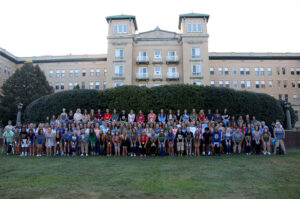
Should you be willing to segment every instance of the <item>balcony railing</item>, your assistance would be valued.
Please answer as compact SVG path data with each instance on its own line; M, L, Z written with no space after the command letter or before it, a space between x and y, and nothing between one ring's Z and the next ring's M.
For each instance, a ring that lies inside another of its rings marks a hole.
M193 55L191 56L192 60L200 60L201 59L200 55Z
M115 56L114 61L124 61L124 56Z
M147 56L137 56L136 61L137 64L148 64L149 62L149 57Z
M191 77L192 78L202 78L202 73L198 72L192 72Z
M166 58L166 62L169 63L178 63L179 61L179 60L178 56L167 56Z
M124 73L114 73L113 79L125 79Z
M167 75L167 79L179 79L179 73L177 72L168 72Z
M162 57L154 57L152 61L154 63L163 63Z
M136 73L136 79L139 80L145 80L149 79L148 73Z
M153 78L151 79L156 80L162 80L162 74L153 74Z

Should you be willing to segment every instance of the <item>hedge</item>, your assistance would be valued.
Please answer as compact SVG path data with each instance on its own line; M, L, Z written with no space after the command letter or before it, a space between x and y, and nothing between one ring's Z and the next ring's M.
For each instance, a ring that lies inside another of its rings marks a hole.
M148 113L151 108L157 113L161 108L167 110L171 109L174 110L179 109L182 111L186 108L190 112L194 107L198 112L201 108L205 110L210 109L214 110L218 108L222 112L224 108L228 109L230 115L239 116L249 114L251 118L254 114L258 120L264 120L268 124L278 119L283 122L285 118L283 108L280 101L266 94L257 93L245 91L237 91L233 89L207 86L203 86L180 84L175 84L149 88L145 87L131 86L125 86L107 89L102 91L90 90L73 90L60 92L42 97L34 101L27 107L25 112L26 120L32 122L37 122L44 121L47 116L57 115L61 113L62 108L75 111L78 108L91 110L90 109L103 109L107 108L111 109L116 108L119 113L124 108L128 113L131 108L136 112L141 109L144 113Z

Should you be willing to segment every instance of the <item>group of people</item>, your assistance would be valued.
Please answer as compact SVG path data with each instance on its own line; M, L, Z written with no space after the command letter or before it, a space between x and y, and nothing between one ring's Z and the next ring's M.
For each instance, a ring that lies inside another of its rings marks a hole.
M119 156L134 156L146 157L147 155L154 156L190 156L230 154L262 154L267 155L281 153L286 154L284 142L285 136L285 131L279 121L273 122L271 126L267 126L264 121L257 121L255 116L240 116L236 119L234 116L230 116L226 108L221 114L218 109L213 113L209 108L206 114L203 109L197 112L194 108L190 114L185 108L182 114L180 110L174 111L170 110L166 113L162 108L157 115L151 109L146 116L140 109L137 114L132 110L127 114L124 109L119 114L115 108L112 112L107 108L103 114L99 108L95 114L93 109L88 112L85 108L83 112L78 108L74 114L71 109L68 114L64 108L59 116L47 117L44 123L17 124L13 126L10 120L5 127L3 134L3 145L8 155L13 154L24 156L35 156L39 157L43 155L50 156L60 155L61 156L86 156L105 155L109 157L112 155Z

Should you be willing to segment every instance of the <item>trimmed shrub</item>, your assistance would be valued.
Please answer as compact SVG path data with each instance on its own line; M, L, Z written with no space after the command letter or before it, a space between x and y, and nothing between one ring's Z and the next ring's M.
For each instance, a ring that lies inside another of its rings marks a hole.
M245 91L237 91L233 89L205 86L201 86L181 84L175 84L149 88L145 87L131 86L125 86L107 89L102 91L90 90L73 90L60 92L39 98L30 104L27 108L25 113L27 121L34 122L44 121L47 116L57 115L61 113L62 108L75 111L76 108L87 109L96 109L100 108L103 113L105 108L111 109L116 108L119 113L123 108L128 112L132 109L136 112L141 109L146 114L152 108L157 114L161 108L167 111L170 109L174 110L179 109L182 111L187 108L189 112L194 108L198 111L201 109L205 110L210 109L214 112L215 109L219 109L221 113L226 107L230 115L234 115L236 118L241 115L244 116L247 114L254 116L259 120L264 120L269 124L273 121L277 120L284 121L284 112L280 102L274 98L266 94L257 93Z

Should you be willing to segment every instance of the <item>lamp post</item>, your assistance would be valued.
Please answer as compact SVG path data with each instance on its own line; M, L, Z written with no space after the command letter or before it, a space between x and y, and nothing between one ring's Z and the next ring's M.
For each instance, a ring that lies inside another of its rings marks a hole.
M287 130L291 130L292 128L291 121L291 117L289 109L291 106L290 102L287 102L287 100L284 104L284 106L286 110L286 118Z
M21 123L21 111L23 107L23 105L20 101L17 105L18 110L17 114L17 118L16 123L18 123L16 124Z

